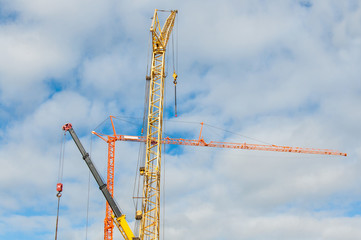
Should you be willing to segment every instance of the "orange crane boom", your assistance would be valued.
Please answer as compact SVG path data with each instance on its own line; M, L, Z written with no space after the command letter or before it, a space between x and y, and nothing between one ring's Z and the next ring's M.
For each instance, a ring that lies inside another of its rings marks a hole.
M187 139L177 138L171 138L167 137L162 139L162 144L184 145L193 146L213 147L222 148L242 149L251 150L270 151L283 152L300 153L313 154L332 155L347 156L347 154L338 151L327 149L318 149L310 148L294 147L273 145L253 144L245 143L241 143L221 142L211 141L207 143L202 138L198 140ZM116 141L125 141L142 142L146 142L146 136L116 135L115 138ZM102 138L104 138L99 134L93 131L93 133ZM107 141L106 139L103 140Z
M327 149L320 149L297 147L283 146L273 145L259 144L241 143L223 142L219 142L215 141L205 142L202 136L203 123L201 123L202 127L200 131L199 139L197 140L193 139L173 138L166 137L161 139L161 144L183 145L192 146L214 147L221 148L241 149L250 150L270 151L281 152L301 153L310 154L332 155L341 156L347 156L347 154L339 151ZM118 141L146 142L147 138L146 136L138 136L122 135L116 134L114 125L112 120L113 116L110 117L114 133L115 134L110 136L97 133L93 131L92 133L103 139L103 140L107 142L111 139L111 142ZM153 141L157 141L155 137ZM102 136L107 136L107 139Z

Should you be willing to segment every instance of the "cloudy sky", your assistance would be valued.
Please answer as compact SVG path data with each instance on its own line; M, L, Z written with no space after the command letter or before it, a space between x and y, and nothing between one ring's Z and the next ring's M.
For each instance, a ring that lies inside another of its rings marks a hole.
M284 0L165 1L77 0L50 1L42 0L0 0L0 239L54 239L57 203L56 192L62 136L61 125L71 122L104 178L106 173L107 144L89 133L93 130L106 131L109 115L117 116L117 133L139 134L144 102L145 77L149 60L149 30L154 9L179 9L173 37L177 71L179 76L177 88L178 118L174 117L174 91L171 78L167 77L165 120L165 133L171 137L198 138L201 121L206 123L203 135L205 140L244 142L333 149L348 153L346 157L187 147L165 146L163 169L162 239L201 239L212 240L235 239L260 240L292 239L331 240L361 239L361 164L361 67L361 0L336 1ZM63 176L64 190L61 202L58 239L102 239L105 202L93 179L89 177L89 173L71 139L66 137ZM132 225L134 217L133 194L134 177L138 159L139 143L117 143L116 155L115 197ZM171 44L168 50L167 71L171 74L173 69ZM120 239L119 233L115 232L115 238Z

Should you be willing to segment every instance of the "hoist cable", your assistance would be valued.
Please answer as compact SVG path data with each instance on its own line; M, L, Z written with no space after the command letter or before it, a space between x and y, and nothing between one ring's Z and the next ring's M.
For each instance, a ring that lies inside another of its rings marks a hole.
M178 46L179 42L179 16L178 14L178 19L176 19L176 26L177 24L176 29L176 69L178 72L179 68L178 62L179 56L179 46L178 48L179 44Z
M64 135L63 133L61 139L61 144L59 160L58 175L58 182L59 184L62 180L63 175L64 161L65 142L65 139L66 135L64 131Z
M133 204L136 212L138 211L139 207L142 208L143 200L142 202L141 192L142 184L141 179L140 168L145 166L145 155L146 143L139 143L138 157L135 171L136 171L134 178L133 193ZM144 92L145 90L144 106L142 122L141 136L144 136L148 131L147 127L147 123L149 107L149 100L151 76L148 75L149 71L150 50L151 38L151 34L150 32L147 61L147 65L146 82ZM136 235L138 235L140 224L138 219L135 224L134 230ZM133 116L131 119L135 119Z
M176 92L177 78L176 70L179 70L177 69L176 69L175 56L175 52L174 47L175 49L174 38L175 38L174 35L175 35L173 31L171 36L172 38L172 51L173 67L173 74L174 82L173 80L174 86L174 92L175 102L174 100L175 104L175 109L174 114L175 112L175 117L177 117L177 96Z
M172 40L172 56L173 68L173 72L175 72L176 71L175 66L175 57L174 42L174 35L173 31L171 36Z
M133 204L136 212L138 209L139 200L138 202L139 193L140 177L139 170L140 166L141 152L142 145L140 142L139 146L138 155L138 159L135 171L136 172L135 174L133 188Z
M146 76L148 76L149 71L149 67L150 63L149 65L150 59L150 51L152 39L152 34L153 33L149 32L148 44L147 59L147 65L146 72ZM153 46L152 47L153 49Z
M57 209L56 226L55 233L55 240L57 240L58 230L59 216L60 202L60 198L62 195L62 183L61 183L63 175L64 161L65 143L65 132L61 137L61 143L59 159L58 179L57 188L58 192L56 196L57 196L58 200Z
M89 170L88 175L88 187L87 202L86 219L86 228L85 239L87 240L88 238L88 234L89 218L89 214L90 198L90 185L91 173ZM93 135L91 135L90 148L90 156L92 153L93 137Z
M139 146L138 155L138 159L136 169L136 173L134 178L133 195L133 203L136 210L137 211L139 207L140 192L141 184L140 171L140 167L143 167L144 165L143 160L145 160L145 144L147 143L141 143L140 141Z
M140 143L139 145L138 156L137 165L135 170L136 172L134 179L133 192L133 204L136 210L137 211L139 207L140 195L142 185L141 184L140 167L144 167L145 157L145 153L146 143ZM150 80L146 80L145 89L144 107L143 114L142 123L141 136L143 136L147 134L147 124L149 96ZM132 117L131 119L138 119L140 118L136 118ZM148 60L149 58L149 50L148 52ZM148 64L147 67L148 68ZM148 73L148 69L147 70Z
M177 100L176 87L176 83L174 87L175 101L175 117L177 117Z
M142 128L145 129L146 129L147 120L148 114L148 109L149 111L148 107L149 107L148 105L149 101L150 81L146 81L145 92L144 108L143 117Z
M88 177L88 190L87 205L86 221L86 234L85 239L87 240L88 238L88 234L89 218L89 210L90 200L89 202L90 196L90 183L91 175L90 177L90 172L89 170Z
M163 219L162 223L158 223L161 224L162 224L162 231L163 239L165 239L165 201L166 203L165 194L165 184L166 182L165 167L166 153L165 155L166 150L166 146L167 145L163 144L163 150L164 154L162 154L161 162L160 164L162 168L160 171L163 169L163 174L162 172L163 180L163 186L159 186L161 187L161 194L163 195L162 200L163 198L162 205L162 209ZM165 123L162 117L162 121L164 122L160 123L163 125L162 134L167 131L167 126L166 121ZM164 106L167 106L166 101L167 103L167 91L168 90L164 89Z
M162 211L163 216L162 231L163 239L165 239L165 205L166 207L165 202L166 202L165 193L165 184L166 180L165 169L165 154L163 154L163 164L162 162L163 168L163 190L162 194L163 192L163 196L162 200L163 199L162 209L163 213ZM164 152L166 152L166 146L167 145L163 144Z
M58 199L57 211L56 224L55 236L55 240L57 240L58 228L59 212L60 204L60 200L61 194L58 193L57 195Z

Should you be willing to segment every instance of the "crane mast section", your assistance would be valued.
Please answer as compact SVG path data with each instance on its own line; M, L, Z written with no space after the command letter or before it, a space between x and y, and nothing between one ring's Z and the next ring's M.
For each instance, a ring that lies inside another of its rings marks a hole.
M149 97L147 124L146 151L145 164L144 169L142 210L143 214L141 222L141 227L140 236L141 240L152 240L159 239L160 217L160 184L161 162L161 146L163 122L164 94L165 68L165 57L166 47L172 30L174 25L175 18L177 11L172 11L166 20L162 29L161 29L158 17L158 10L155 10L152 25L150 29L152 36L152 61L151 65Z
M114 173L115 153L115 141L111 141L108 136L108 157L107 178L107 187L112 197L114 197ZM111 208L107 201L106 204L106 215L104 221L104 240L113 240L113 230L114 226L112 217L113 213Z

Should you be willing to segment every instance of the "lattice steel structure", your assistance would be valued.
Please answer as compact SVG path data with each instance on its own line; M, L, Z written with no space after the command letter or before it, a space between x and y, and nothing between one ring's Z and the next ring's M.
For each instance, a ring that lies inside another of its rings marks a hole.
M142 211L143 215L141 221L140 240L155 240L159 239L160 219L160 186L161 164L162 142L164 95L165 67L165 54L168 41L173 28L177 11L171 11L169 16L166 20L162 29L158 17L158 11L156 10L153 17L152 25L150 30L152 35L152 57L150 77L149 102L147 122L146 153L144 172L142 170L143 180L143 192Z
M141 173L143 177L142 215L140 227L140 240L159 240L160 216L160 182L161 164L162 138L164 98L165 64L165 56L167 44L171 34L174 24L176 15L178 11L174 10L171 11L162 28L158 16L159 10L155 9L152 24L150 30L152 37L152 57L150 75L147 79L150 83L149 92L147 124L146 151L146 155L145 164ZM110 135L106 138L94 132L98 136L108 143L108 159L107 186L109 191L113 196L114 176L114 164L115 142L117 139L112 117L110 117L113 127L114 135ZM106 216L104 222L104 240L113 240L113 230L114 226L112 216L112 211L108 204L106 206Z

